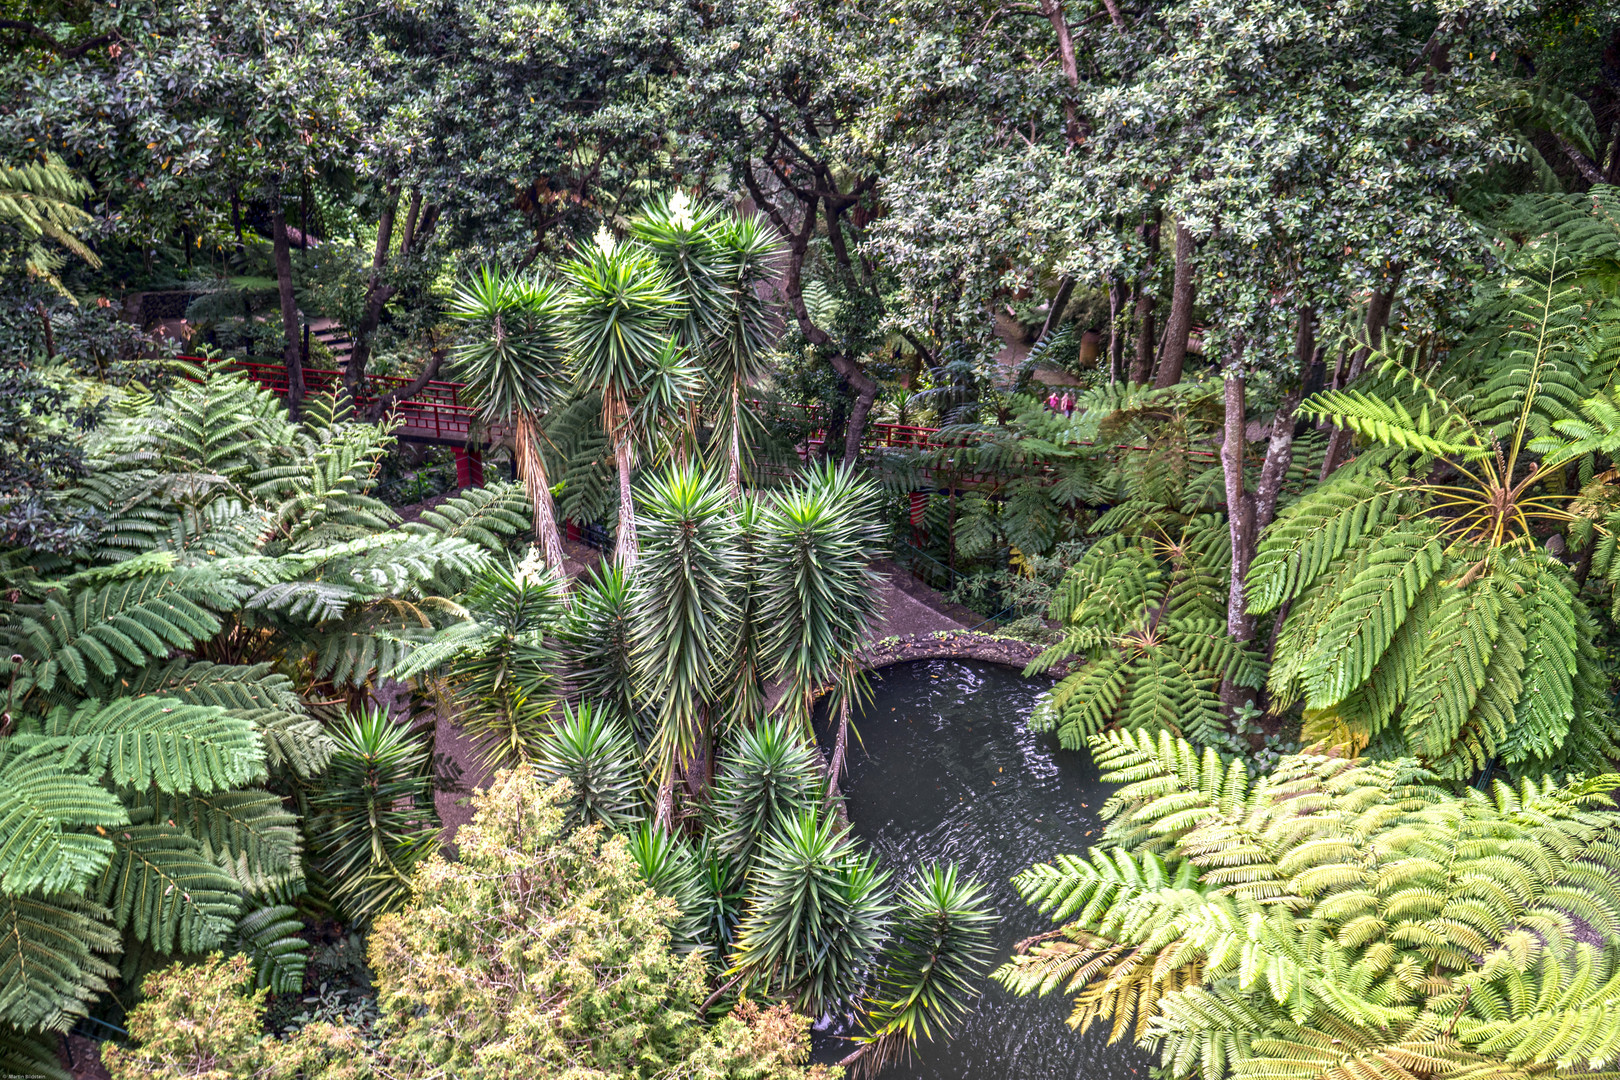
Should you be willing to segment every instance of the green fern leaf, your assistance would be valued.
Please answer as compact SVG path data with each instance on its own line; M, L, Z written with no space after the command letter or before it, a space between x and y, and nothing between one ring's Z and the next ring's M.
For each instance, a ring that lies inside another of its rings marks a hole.
M81 702L76 708L60 707L51 713L45 729L48 742L60 749L65 768L83 765L106 772L117 786L143 789L150 785L169 793L210 792L241 786L262 776L264 756L258 733L250 723L221 709L187 705L175 699L148 697Z
M1326 483L1294 504L1266 532L1247 577L1245 591L1251 612L1264 615L1301 594L1351 547L1395 520L1401 504L1400 494L1388 487L1386 477L1376 474Z
M1425 650L1402 722L1410 748L1423 757L1436 758L1448 751L1468 718L1486 678L1492 649L1499 635L1504 605L1499 586L1490 576L1467 587L1446 589L1442 594L1441 605L1431 623Z
M217 947L231 931L241 903L236 883L208 858L198 841L177 827L157 823L136 823L111 832L116 854L96 885L93 898L110 910L117 925L125 928L160 952L203 952ZM150 811L136 810L133 819L149 818Z
M1415 599L1441 569L1444 548L1429 530L1395 530L1379 537L1376 549L1367 554L1365 567L1358 572L1331 613L1331 623L1318 638L1304 667L1307 708L1320 709L1338 704L1354 688L1367 680L1407 617Z
M294 908L283 905L270 905L250 910L237 923L236 947L251 958L254 966L257 986L276 994L298 993L302 988L307 957L308 943L301 935L306 927Z
M111 855L111 842L93 833L70 831L79 826L115 826L128 821L123 807L111 793L85 776L64 772L55 757L14 756L0 768L0 892L17 895L38 891L47 895L59 892L82 893L88 882L101 872Z
M26 1032L8 1024L0 1024L0 1076L37 1078L41 1080L74 1080L73 1075L61 1066L58 1054L59 1039L54 1033Z
M63 893L48 898L0 894L0 1021L22 1029L65 1030L85 1012L118 972L100 956L117 952L121 946L118 936L106 923L106 909Z

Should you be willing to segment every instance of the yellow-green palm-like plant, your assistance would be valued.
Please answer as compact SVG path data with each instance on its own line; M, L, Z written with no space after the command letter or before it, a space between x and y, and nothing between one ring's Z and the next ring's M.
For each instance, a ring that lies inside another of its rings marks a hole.
M1319 393L1300 411L1356 431L1371 448L1287 509L1267 531L1247 580L1250 611L1282 613L1269 684L1274 710L1303 701L1307 741L1324 740L1353 753L1419 756L1446 778L1465 778L1495 761L1517 774L1602 769L1616 755L1615 731L1593 642L1597 630L1573 575L1543 542L1554 532L1571 551L1593 542L1610 492L1609 476L1593 476L1594 462L1620 444L1620 409L1607 391L1620 347L1620 307L1592 296L1554 238L1529 261L1530 268L1489 300L1478 329L1437 364L1400 349L1386 356L1369 388Z
M1620 1034L1614 1003L1620 988L1620 820L1607 794L1620 780L1609 774L1565 786L1528 780L1456 796L1412 758L1382 762L1310 755L1286 757L1272 774L1252 780L1243 765L1169 736L1114 732L1092 740L1104 778L1125 784L1103 809L1109 823L1103 846L1033 867L1014 880L1026 900L1063 925L1014 956L994 977L1021 995L1064 990L1076 996L1072 1026L1111 1025L1111 1035L1156 1047L1171 1077L1378 1080L1589 1075L1615 1061Z
M91 194L90 186L57 158L48 156L19 166L0 166L0 221L16 227L30 244L25 258L28 272L47 281L65 293L55 273L65 264L45 248L44 241L53 241L93 267L100 267L100 261L79 236L93 220L78 204Z

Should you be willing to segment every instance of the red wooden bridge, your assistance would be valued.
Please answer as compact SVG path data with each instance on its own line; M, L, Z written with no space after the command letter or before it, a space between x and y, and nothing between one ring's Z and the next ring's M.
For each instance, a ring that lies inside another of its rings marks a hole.
M435 380L428 383L408 399L396 402L389 410L401 422L394 434L405 441L450 446L456 450L458 482L463 485L482 483L481 449L506 437L504 425L479 426L474 408L467 403L464 383ZM875 422L869 424L861 444L868 449L945 450L954 444L938 441L939 428ZM826 435L819 408L811 405L753 400L749 404L764 415L797 421L807 430L799 451L806 460L821 449ZM287 374L283 365L230 360L212 361L196 357L182 357L200 364L219 363L244 372L249 378L285 399L288 389ZM363 409L413 381L401 377L369 376L357 407ZM304 369L306 393L335 393L341 389L341 372L333 369ZM987 478L957 475L951 483L970 488ZM1214 461L1214 451L1191 451L1191 456ZM1145 450L1149 448L1120 444L1114 450ZM930 476L933 470L922 469L920 476ZM1042 472L1053 473L1051 466L1042 465Z
M477 425L475 409L466 402L465 383L431 380L409 399L396 402L389 411L401 421L394 434L408 441L468 448L475 428L481 436L471 447L475 452L480 445L499 440L506 434L502 426L493 430ZM862 443L868 448L925 449L944 448L934 438L937 428L876 422L869 424ZM760 412L803 423L808 429L807 448L814 452L826 439L817 406L752 400L749 404ZM244 372L248 377L284 399L288 392L287 372L281 364L230 361L214 361ZM413 381L401 377L369 376L357 407L361 410ZM304 375L306 394L336 393L341 387L341 371L305 368ZM186 357L196 363L210 363L200 358Z

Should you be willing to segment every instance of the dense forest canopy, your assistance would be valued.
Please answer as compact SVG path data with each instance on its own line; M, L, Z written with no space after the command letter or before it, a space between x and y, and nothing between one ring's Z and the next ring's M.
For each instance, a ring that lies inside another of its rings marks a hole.
M1620 712L1620 7L1603 0L713 0L558 0L0 0L0 876L0 1066L54 1076L65 1032L116 1033L118 1075L798 1078L873 1074L958 1026L986 986L1075 996L1073 1019L1156 1050L1169 1078L1598 1076L1618 1059L1611 1000L1620 981ZM900 869L869 850L843 799L892 573L973 609L1046 690L1029 723L1123 784L1089 853L1036 853L1016 887L1058 926L993 958L987 886L931 852ZM448 745L484 791L450 847L439 815L457 793ZM812 1020L850 1033L837 1065L806 1063ZM423 406L458 417L453 439L412 427Z

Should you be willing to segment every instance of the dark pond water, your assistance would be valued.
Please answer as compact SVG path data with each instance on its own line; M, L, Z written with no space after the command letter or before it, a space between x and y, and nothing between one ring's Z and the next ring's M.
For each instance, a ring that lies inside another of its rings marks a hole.
M1008 879L1029 865L1063 852L1082 850L1102 832L1097 813L1112 787L1101 783L1087 756L1062 750L1053 738L1031 734L1025 723L1044 684L995 665L952 661L927 661L888 668L874 675L874 700L857 723L862 742L854 744L845 788L852 825L900 881L920 862L953 861L988 886L1001 920L994 933L997 964L1019 939L1050 929L1052 924L1022 903ZM1064 1024L1070 1009L1067 997L1019 998L988 982L983 995L952 1041L924 1045L919 1055L882 1073L883 1080L1112 1080L1147 1075L1151 1059L1131 1045L1106 1045L1106 1030L1079 1036ZM836 1026L818 1034L815 1061L834 1061L850 1049Z

